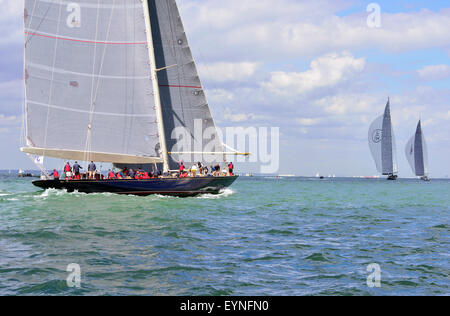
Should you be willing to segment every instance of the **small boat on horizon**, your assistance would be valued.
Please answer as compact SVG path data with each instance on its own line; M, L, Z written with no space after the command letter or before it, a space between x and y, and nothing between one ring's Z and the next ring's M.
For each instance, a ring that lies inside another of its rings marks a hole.
M25 172L23 169L19 169L18 173L18 177L21 178L29 178L34 177L32 173Z
M378 172L383 175L388 176L387 180L398 180L398 173L395 138L392 123L391 115L390 100L388 99L384 114L375 120L370 127L368 135L369 146L377 168Z

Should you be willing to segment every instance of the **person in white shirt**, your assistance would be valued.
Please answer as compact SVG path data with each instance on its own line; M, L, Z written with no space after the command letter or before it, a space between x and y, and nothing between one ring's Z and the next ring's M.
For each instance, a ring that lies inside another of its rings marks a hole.
M198 170L198 166L195 164L194 164L191 169L191 171L192 177L196 177L197 175Z

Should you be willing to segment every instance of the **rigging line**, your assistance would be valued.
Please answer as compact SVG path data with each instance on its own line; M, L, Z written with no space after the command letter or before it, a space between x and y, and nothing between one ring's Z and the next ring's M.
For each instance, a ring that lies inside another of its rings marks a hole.
M179 55L177 53L180 46L176 44L178 39L177 38L174 29L174 20L171 12L175 11L170 9L171 4L172 6L172 1L167 1L167 14L169 22L170 31L171 37L171 44L169 48L174 58L177 65L178 65L177 70L177 77L178 85L170 85L171 81L169 79L167 87L182 87L182 82L180 77L181 75L180 73L183 69L184 65L180 65L179 60L182 61L182 58L178 59ZM178 94L180 101L181 115L184 122L187 121L185 112L186 113L182 96L182 93L178 90ZM164 42L161 37L162 43L162 49L164 55ZM167 77L169 78L168 71L166 68ZM195 135L192 135L194 139L195 139ZM176 2L175 7L176 9ZM155 5L156 8L156 2Z
M97 100L100 83L100 79L97 80L97 85L95 90L95 94L91 110L91 114L90 121L92 125L93 116L93 112L95 109L95 104ZM114 11L114 7L116 0L113 1L113 6L111 10L111 14L110 16L108 28L107 30L107 34L106 38L108 38L109 37L111 28L113 15ZM103 70L104 63L106 54L106 46L105 46L103 51L102 58L100 64L99 75L101 75Z
M31 14L30 18L30 22L29 23L28 28L30 28L32 23L35 11L35 10L37 3L38 0L35 0ZM24 29L27 28L26 21L27 16L26 18L25 12L27 12L28 15L28 13L25 8L24 11ZM29 40L29 38L28 34L25 33L25 42L24 40L25 46L26 46Z
M128 80L126 80L125 83L125 105L124 112L127 113L128 105ZM129 33L128 26L128 10L125 10L125 25L127 25L126 31L125 34L125 39L128 40L128 31ZM129 61L128 53L129 55L128 49L125 49L125 60ZM126 62L125 67L125 76L128 76L128 62ZM125 137L123 137L122 140L122 148L125 148ZM125 123L127 127L128 125L128 120L125 120ZM133 25L135 24L134 22Z
M50 9L54 3L54 0L51 1L53 2L49 3L49 4L46 11L38 25L36 30L39 30L47 16ZM28 28L30 28L32 23L36 8L38 0L35 0L32 13L30 20L30 22ZM27 45L30 40L34 37L34 35L25 33L26 34L27 34L25 42L25 46Z
M48 129L50 112L50 108L47 109L47 114L45 127L45 131L44 148L48 148L47 147L48 135ZM54 83L54 71L52 70L49 93L48 104L51 104L53 91ZM55 41L53 56L53 63L52 67L54 70L56 63L56 59L58 44L58 40ZM62 14L62 6L60 6L58 20L57 28L57 32L59 35L60 27L60 22ZM45 155L45 149L44 150L44 157Z
M98 77L95 89L95 93L93 97L94 98L92 104L91 102L90 123L90 127L92 127L94 113L95 109L95 105L98 97L98 93L101 80ZM116 0L114 0L112 6L108 26L106 37L106 39L108 39L110 35L111 27L115 8ZM102 55L100 63L99 75L101 75L103 71L103 68L106 54L107 46L104 46ZM93 150L92 149L92 143L90 140L90 146L89 151ZM92 137L92 131L90 128L91 132L90 131Z
M26 135L26 122L25 124L26 118L26 94L25 89L26 91L25 83L23 89L24 90L23 93L24 95L22 103L22 115L21 126L20 141L21 145L25 145Z
M207 94L206 90L202 88L204 93L205 103L207 107L207 109L213 123L214 127L216 131L218 130L216 122L213 115L213 112L208 101ZM202 52L199 49L198 54L203 60L207 61ZM211 67L210 67L208 62L205 63L205 64L207 71L211 73ZM222 150L225 148L224 145L226 146L223 141L223 136L222 139L218 139L218 140L222 145ZM200 79L200 75L198 72L198 68L197 71L197 75L201 84L202 84L201 80ZM219 136L217 132L215 137L219 138ZM195 65L195 63L193 55L192 54L192 58ZM224 157L224 161L225 159L227 157ZM235 149L230 149L233 150Z
M97 43L95 43L94 46L93 64L92 69L91 92L91 96L90 113L94 112L93 111L92 106L93 108L93 101L95 74L96 59L97 53ZM92 118L92 114L90 114L90 118L87 133L85 149L85 161L87 162L89 159L89 153L91 150L91 140ZM100 4L100 0L98 0L97 3L96 29L95 34L95 41L97 41L98 37L99 26Z

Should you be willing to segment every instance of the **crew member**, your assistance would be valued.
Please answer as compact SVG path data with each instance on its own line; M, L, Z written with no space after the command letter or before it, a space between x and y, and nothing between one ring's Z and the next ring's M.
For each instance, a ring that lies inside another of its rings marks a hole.
M220 176L220 170L221 168L219 164L218 164L214 167L213 171L214 169L213 175L216 176Z
M113 171L111 170L109 170L108 177L109 181L110 180L116 179L116 177Z
M84 169L78 164L77 160L73 166L74 178L76 180L80 180L80 169Z
M59 174L55 168L53 171L53 174L54 180L59 180Z
M88 172L90 181L91 179L95 179L95 177L97 169L95 164L92 160L88 167Z
M195 178L197 176L198 166L199 165L194 164L191 169L191 176Z
M180 178L187 178L188 177L188 173L186 171L182 171L184 172L180 174Z
M232 162L230 162L228 166L229 171L229 175L232 176L234 175L234 166Z
M65 180L72 180L72 169L69 162L68 161L64 168L65 178Z

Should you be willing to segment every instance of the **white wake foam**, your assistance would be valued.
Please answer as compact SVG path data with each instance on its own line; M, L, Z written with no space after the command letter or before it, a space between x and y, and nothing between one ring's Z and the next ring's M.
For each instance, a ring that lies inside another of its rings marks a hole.
M217 195L211 194L207 194L201 195L196 198L200 199L215 199L226 198L236 193L232 190L233 189L228 188L223 190L218 194Z

